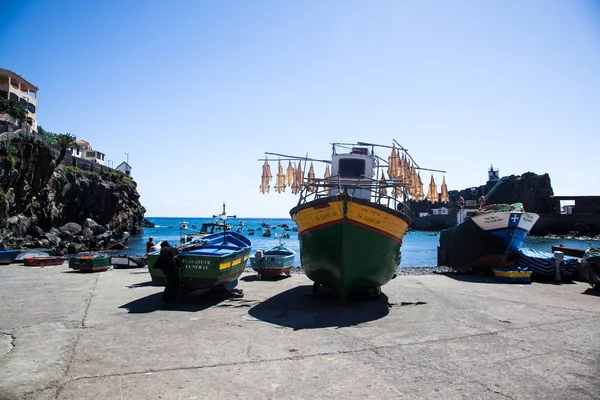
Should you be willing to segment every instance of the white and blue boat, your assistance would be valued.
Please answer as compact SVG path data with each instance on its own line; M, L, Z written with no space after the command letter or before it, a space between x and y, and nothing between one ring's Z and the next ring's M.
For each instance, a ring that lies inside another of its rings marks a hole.
M21 253L21 250L15 250L8 248L3 248L1 249L0 250L0 265L6 265L11 263L15 261L16 257Z
M462 208L457 211L457 226L442 231L440 235L439 265L447 265L458 271L481 270L490 270L494 268L504 268L508 264L514 261L530 231L539 218L537 214L525 211L521 203L509 204L495 204L478 208Z

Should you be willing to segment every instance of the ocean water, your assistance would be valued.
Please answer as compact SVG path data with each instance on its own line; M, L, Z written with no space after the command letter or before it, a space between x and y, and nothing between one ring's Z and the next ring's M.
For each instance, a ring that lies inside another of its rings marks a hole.
M144 235L131 237L128 249L119 253L134 255L145 254L145 245L149 236L153 237L155 242L167 240L174 245L180 244L180 222L186 221L189 227L196 225L199 229L204 222L212 222L213 218L160 218L146 218L155 224L155 228L144 228ZM439 237L437 233L418 231L408 231L404 238L402 248L402 258L401 267L431 267L437 265L437 247L439 243ZM280 240L275 234L285 232L278 224L286 224L293 228L295 224L290 218L272 219L248 218L229 218L226 222L233 225L233 231L237 229L239 222L243 222L246 224L241 233L247 235L247 227L253 227L256 235L248 236L252 243L251 255L258 249L268 249L278 244ZM562 244L567 247L582 248L587 248L590 242L600 247L600 241L568 239L553 239L542 237L528 237L525 246L550 253L552 245ZM280 239L282 243L297 253L295 265L300 267L299 242L297 238L297 232L289 231L290 239ZM256 231L263 221L271 226L275 226L270 237L263 237L261 231Z

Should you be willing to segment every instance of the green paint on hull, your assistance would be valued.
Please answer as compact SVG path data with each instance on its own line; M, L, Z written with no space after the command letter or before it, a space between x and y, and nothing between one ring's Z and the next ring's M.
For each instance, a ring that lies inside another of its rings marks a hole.
M300 239L302 267L308 277L315 282L322 284L336 291L344 298L350 293L362 290L377 288L386 284L394 275L400 259L400 244L393 239L369 229L345 222L319 228L302 235Z
M74 257L69 260L69 267L73 269L81 269L99 267L109 267L110 263L110 256L94 256L92 257Z
M270 268L279 269L293 266L295 255L279 256L274 256L268 255L258 261L253 255L250 258L251 267L255 269L261 268L268 269Z
M180 277L186 291L194 290L211 287L234 281L243 273L246 262L241 260L248 256L250 249L248 248L222 258L216 257L180 254L181 260ZM166 283L166 278L162 270L153 268L158 257L158 253L152 254L148 254L148 267L153 282L163 285ZM238 259L241 261L232 266L224 269L220 269L220 264Z

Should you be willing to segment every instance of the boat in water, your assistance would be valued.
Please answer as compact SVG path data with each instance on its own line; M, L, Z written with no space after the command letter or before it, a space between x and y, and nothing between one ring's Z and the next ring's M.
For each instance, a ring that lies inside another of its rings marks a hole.
M537 214L525 211L521 203L509 204L495 204L484 206L484 198L479 198L479 208L475 199L469 203L459 200L460 204L467 204L457 211L457 226L441 231L439 240L438 259L438 265L450 266L455 270L461 272L473 271L484 272L491 272L495 268L503 268L510 267L516 259L520 249L533 226L539 218Z
M180 229L180 244L188 243L219 232L232 231L233 225L226 222L227 218L236 218L236 215L228 216L226 212L226 206L223 202L223 209L222 213L213 216L214 221L203 223L200 229L192 229L188 228L187 222L184 221L185 227Z
M222 285L227 285L231 288L235 286L239 277L243 272L248 259L251 246L250 240L243 235L230 231L225 231L206 236L185 244L178 247L181 263L179 271L184 294L198 290L211 288ZM153 267L161 251L148 253L148 267L153 283L161 285L166 285L166 278L162 271Z
M343 300L352 292L368 290L375 296L379 295L381 287L394 277L401 258L400 253L403 238L411 221L407 200L418 197L417 182L409 172L421 169L395 140L390 146L360 142L352 144L344 143L333 143L331 160L322 160L271 153L265 153L260 191L268 194L271 174L269 161L278 161L277 181L274 190L280 193L290 186L292 194L299 194L300 198L298 204L290 210L291 219L296 223L300 245L300 257L303 270L313 282L313 293L322 285L333 289ZM319 180L315 176L313 162L326 163L324 178ZM376 149L392 152L386 160L376 153ZM289 161L287 173L283 172L281 161ZM310 166L306 181L303 173L309 161ZM275 156L279 158L269 160L267 156Z
M10 264L15 261L16 257L23 251L19 250L16 250L8 248L1 248L0 251L0 265L5 265Z
M260 249L254 254L256 255L250 257L250 263L253 270L257 272L259 278L268 277L272 277L284 274L289 277L291 274L291 268L293 267L295 256L295 252L281 244L266 251Z

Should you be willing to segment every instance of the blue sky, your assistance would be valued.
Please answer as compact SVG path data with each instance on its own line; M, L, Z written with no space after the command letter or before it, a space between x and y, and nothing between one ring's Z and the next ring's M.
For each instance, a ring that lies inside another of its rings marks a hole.
M39 87L38 122L47 130L72 133L88 141L116 165L128 156L147 216L208 216L220 211L222 201L227 202L229 212L245 217L285 217L298 200L294 195L259 194L261 163L255 161L267 151L329 158L332 141L367 141L390 144L393 137L406 147L421 166L445 170L449 189L461 189L485 182L490 163L499 168L502 176L527 172L549 173L556 195L600 195L600 176L597 172L600 136L600 3L596 1L304 1L48 1L0 0L0 66L18 73ZM439 186L443 175L433 174Z

